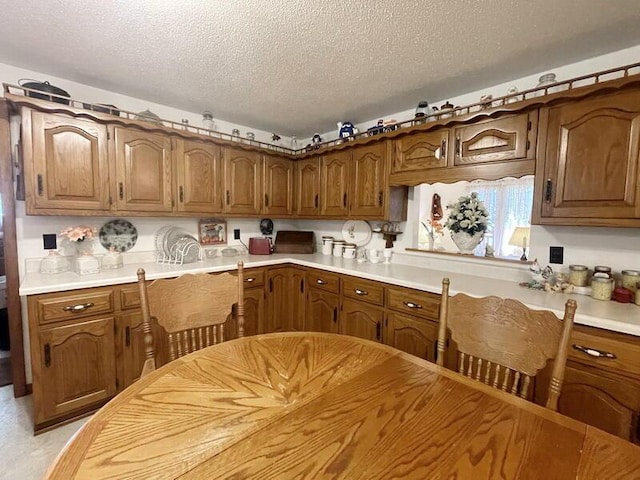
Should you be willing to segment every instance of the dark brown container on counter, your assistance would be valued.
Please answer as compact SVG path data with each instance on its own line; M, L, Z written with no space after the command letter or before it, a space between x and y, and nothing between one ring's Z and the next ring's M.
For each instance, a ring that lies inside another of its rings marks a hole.
M292 253L309 254L314 253L315 242L314 237L314 232L310 231L285 231L281 230L277 232L274 249L274 253Z

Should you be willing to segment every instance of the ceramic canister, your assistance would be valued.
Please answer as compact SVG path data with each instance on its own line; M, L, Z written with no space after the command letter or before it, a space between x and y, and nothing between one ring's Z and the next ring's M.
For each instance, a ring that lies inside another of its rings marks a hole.
M333 242L333 256L336 257L342 257L343 255L344 246L346 242L343 240L337 240Z
M354 259L356 255L356 245L354 244L349 244L349 243L344 245L343 257L349 259Z

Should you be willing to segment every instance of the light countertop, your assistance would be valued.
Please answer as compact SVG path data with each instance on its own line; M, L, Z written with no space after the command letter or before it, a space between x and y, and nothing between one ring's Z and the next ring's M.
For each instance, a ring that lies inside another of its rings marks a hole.
M267 256L247 255L236 257L218 257L200 262L181 266L157 264L153 262L145 262L126 264L121 269L106 271L93 275L80 276L72 272L50 275L28 272L23 279L19 291L21 296L102 286L137 282L137 268L144 268L148 279L167 278L187 273L218 272L234 269L238 260L243 260L245 268L268 266L287 263L345 274L440 294L443 276L451 279L450 294L463 292L473 296L483 296L496 295L501 297L518 299L531 308L552 310L562 318L565 300L572 298L577 301L576 323L634 335L640 337L640 307L633 304L599 301L583 295L571 295L527 289L519 286L517 282L483 277L394 263L388 264L359 263L355 260L317 254L276 254Z

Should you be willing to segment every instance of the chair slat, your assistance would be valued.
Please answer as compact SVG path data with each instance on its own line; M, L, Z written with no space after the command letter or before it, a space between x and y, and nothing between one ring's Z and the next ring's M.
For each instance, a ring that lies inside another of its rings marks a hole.
M509 380L510 379L512 370L508 368L505 368L505 373L504 378L501 389L504 391L507 391Z
M515 395L518 391L519 381L520 381L521 373L517 371L515 371L515 374L513 384L510 393Z
M526 399L528 394L529 385L530 383L531 377L527 375L524 375L523 381L519 392L519 396Z
M471 355L469 355L469 360L466 376L471 378L472 376L472 370L474 361L474 357Z
M476 371L475 380L480 380L481 371L482 367L482 363L483 363L481 358L478 358L477 361L477 366Z
M494 377L492 385L494 388L498 388L498 384L501 371L501 365L497 364L496 363L496 368L494 373Z
M491 369L493 365L492 362L487 362L487 364L484 378L483 382L487 385L489 385L489 381Z
M464 353L462 352L459 353L459 358L458 373L463 374L464 374L464 369L465 357L466 357Z

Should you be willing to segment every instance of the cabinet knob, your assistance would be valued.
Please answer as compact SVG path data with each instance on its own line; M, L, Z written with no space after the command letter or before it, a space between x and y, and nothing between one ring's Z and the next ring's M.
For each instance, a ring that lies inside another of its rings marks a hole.
M354 291L357 295L361 296L365 296L368 295L368 292L357 288L355 288Z
M325 285L327 282L321 279L317 279L316 282L317 284L321 285Z
M90 302L89 303L79 304L71 306L64 306L62 310L76 313L77 312L81 312L95 305L93 304L95 303Z
M423 308L422 305L416 303L405 301L403 301L403 304L409 308L414 309L421 309Z
M603 351L596 349L576 344L573 344L572 347L574 349L582 352L590 356L600 358L617 359L616 355L610 352Z
M255 278L254 277L250 277L245 279L245 282L250 283L254 282L255 280Z

